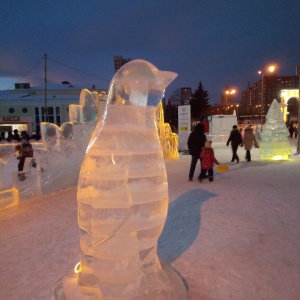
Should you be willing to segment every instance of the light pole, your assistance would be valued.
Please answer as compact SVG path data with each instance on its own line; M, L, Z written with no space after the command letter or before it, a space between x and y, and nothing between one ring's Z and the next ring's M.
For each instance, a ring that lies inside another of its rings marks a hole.
M258 71L258 74L261 74L261 131L262 129L263 124L263 120L264 104L263 106L264 102L264 78L265 74L261 71ZM267 68L267 70L268 72L273 73L275 71L275 67L276 66L272 65Z
M44 54L44 122L48 122L48 118L47 111L48 111L47 104L47 54Z
M237 122L238 120L238 112L239 104L236 104L236 110Z
M298 95L299 96L298 103L298 129L299 131L300 117L300 50L299 53L299 63L297 67L297 73L299 82L299 86ZM299 132L298 134L297 151L298 156L300 153L300 141Z
M233 89L231 90L226 90L225 93L225 114L227 114L228 106L228 96L231 95L235 94L236 92L237 91Z

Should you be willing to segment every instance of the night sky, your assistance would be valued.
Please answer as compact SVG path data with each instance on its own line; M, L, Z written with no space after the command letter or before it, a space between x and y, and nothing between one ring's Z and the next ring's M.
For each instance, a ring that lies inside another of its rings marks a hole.
M91 88L93 84L98 88L107 88L114 73L113 55L121 55L125 58L137 58L144 59L152 63L159 69L178 73L178 77L166 90L167 97L180 87L190 87L195 91L200 81L209 94L211 104L219 103L221 94L228 88L235 88L240 92L246 89L248 85L259 80L258 70L265 68L272 62L278 66L277 75L296 75L296 67L299 63L300 41L300 0L294 0L204 0L93 0L52 1L34 0L22 1L2 0L0 7L0 89L14 89L14 82L30 82L32 86L44 84L44 66L43 55L47 53L47 72L48 82L60 84L65 79L73 84Z

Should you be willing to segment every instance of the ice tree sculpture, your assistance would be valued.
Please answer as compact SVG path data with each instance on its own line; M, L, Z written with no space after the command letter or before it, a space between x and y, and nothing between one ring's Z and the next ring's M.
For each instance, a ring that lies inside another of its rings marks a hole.
M168 185L164 159L159 139L155 117L155 107L164 95L164 90L177 75L172 72L159 71L155 66L145 60L133 60L122 67L114 76L109 88L108 103L103 122L98 123L93 133L83 161L80 173L77 196L78 204L78 221L80 230L81 266L78 282L81 293L95 299L123 300L130 299L181 299L185 299L186 293L181 281L173 270L160 262L157 253L157 242L165 223L168 209Z
M259 150L262 160L284 160L288 159L288 155L291 154L291 149L288 137L289 133L286 124L284 123L283 114L278 103L276 99L274 99L270 107L266 116L266 122L264 125L261 135L260 149Z

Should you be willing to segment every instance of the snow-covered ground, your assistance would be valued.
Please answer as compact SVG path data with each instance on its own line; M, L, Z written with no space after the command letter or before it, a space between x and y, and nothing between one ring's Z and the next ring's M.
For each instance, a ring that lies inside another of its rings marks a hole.
M167 221L159 242L159 256L174 267L182 277L188 288L191 299L196 300L250 299L254 300L300 300L300 198L299 194L300 172L300 155L292 155L288 161L273 162L260 160L259 149L252 149L252 162L244 162L245 149L239 148L240 163L231 163L231 148L220 142L214 142L215 157L222 163L227 163L230 169L225 173L215 173L215 182L188 182L190 155L181 155L178 159L166 161L168 175L170 202ZM79 260L79 239L77 221L76 188L71 189L23 202L17 207L0 211L0 299L6 300L33 299L39 300L51 299L53 287L58 280L73 268ZM292 140L292 154L296 153L295 140Z

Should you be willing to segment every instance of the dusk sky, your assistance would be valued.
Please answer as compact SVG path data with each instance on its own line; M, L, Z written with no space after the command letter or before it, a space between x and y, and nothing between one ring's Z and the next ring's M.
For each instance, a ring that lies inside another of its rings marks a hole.
M300 43L300 0L164 0L106 0L76 0L52 1L34 0L2 0L0 7L0 90L14 89L14 82L30 82L31 86L44 84L44 65L43 56L47 53L47 81L59 84L66 80L75 85L91 88L93 84L98 88L107 88L114 73L113 55L121 55L125 58L145 59L161 70L177 72L178 76L166 91L166 97L170 96L178 87L191 87L194 92L200 81L209 94L211 104L219 103L221 94L228 88L234 88L241 92L261 78L257 71L265 68L272 62L278 66L277 75L296 75L296 67L299 63Z

